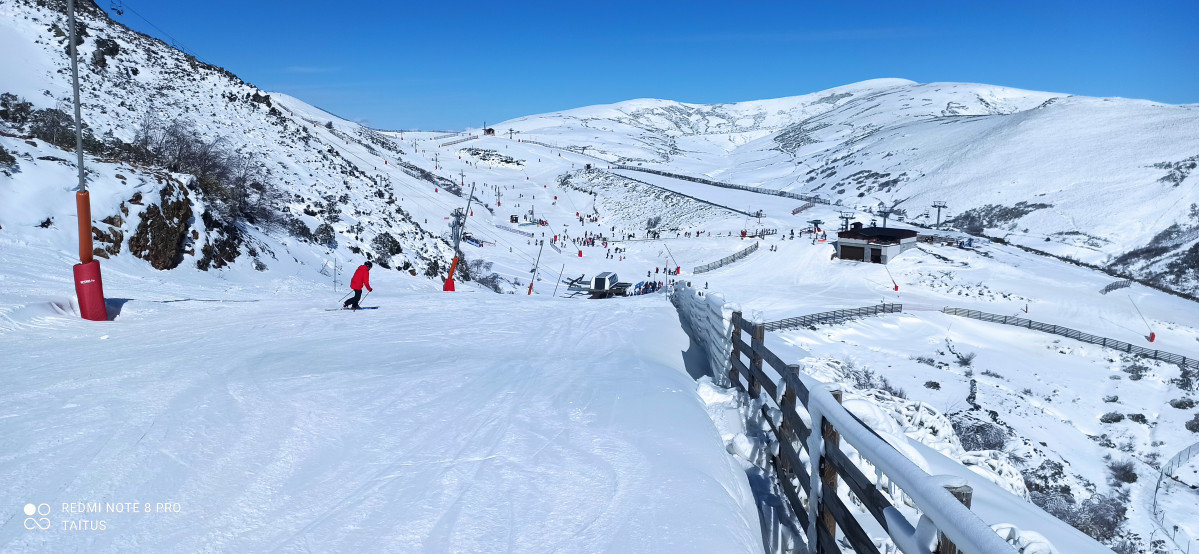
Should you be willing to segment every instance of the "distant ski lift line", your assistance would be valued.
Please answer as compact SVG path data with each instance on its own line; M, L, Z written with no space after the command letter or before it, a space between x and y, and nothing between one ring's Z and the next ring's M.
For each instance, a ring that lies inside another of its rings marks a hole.
M123 0L112 0L112 4L111 11L117 12L117 15L123 15L126 10L132 13L166 37L170 39L172 47L177 49L198 59L201 59L175 37L155 24L131 6L127 5Z

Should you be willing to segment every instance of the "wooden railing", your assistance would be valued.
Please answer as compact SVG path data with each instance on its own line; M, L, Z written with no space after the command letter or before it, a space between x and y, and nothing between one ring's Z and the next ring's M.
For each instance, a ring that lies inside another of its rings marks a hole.
M758 249L759 243L755 242L754 244L731 255L711 263L700 265L693 269L693 273L697 274L704 273L722 267L740 259L744 258Z
M807 542L809 552L826 553L841 552L837 542L838 533L858 553L880 553L859 517L836 492L842 479L856 501L865 507L874 522L903 553L1008 553L1016 551L969 509L971 489L963 479L929 476L840 405L841 392L837 387L822 385L803 374L799 365L789 365L765 346L766 324L747 322L740 312L732 312L731 351L728 377L732 384L756 399L765 397L769 402L761 402L760 413L778 444L777 454L770 454L770 463L776 475L776 483ZM921 527L931 523L939 532L936 549L930 551L919 539L915 528L839 446L844 440L862 457L903 491L921 513ZM777 379L767 374L767 366L778 375ZM742 333L749 333L750 343L744 342ZM807 453L807 464L800 451ZM749 357L748 365L741 356Z
M837 310L784 319L764 324L767 331L772 331L797 328L818 324L839 323L868 316L902 312L902 304L892 304L884 303L877 305Z
M989 322L1001 323L1040 331L1067 337L1073 339L1113 349L1195 369L1199 369L1199 359L1194 358L1154 349L1148 349L1125 342L1086 333L1067 327L1010 316L998 315L974 310L946 307L941 311L947 314L976 319Z

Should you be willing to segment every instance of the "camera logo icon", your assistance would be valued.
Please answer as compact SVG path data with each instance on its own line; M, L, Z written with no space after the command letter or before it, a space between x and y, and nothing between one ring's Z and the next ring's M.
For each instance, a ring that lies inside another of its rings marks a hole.
M27 517L24 521L24 527L28 530L45 530L49 529L51 525L50 520L46 517L50 512L50 505L43 503L35 505L30 503L25 505L24 512Z

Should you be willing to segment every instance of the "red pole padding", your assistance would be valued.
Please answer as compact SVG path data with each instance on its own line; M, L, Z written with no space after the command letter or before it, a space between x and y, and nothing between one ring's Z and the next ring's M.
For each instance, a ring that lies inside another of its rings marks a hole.
M1149 343L1150 342L1154 342L1155 340L1155 333L1153 332L1151 332L1148 338Z
M100 265L98 260L93 260L88 263L77 264L73 266L75 286L80 308L80 314L83 319L94 321L107 321L108 319L101 278Z

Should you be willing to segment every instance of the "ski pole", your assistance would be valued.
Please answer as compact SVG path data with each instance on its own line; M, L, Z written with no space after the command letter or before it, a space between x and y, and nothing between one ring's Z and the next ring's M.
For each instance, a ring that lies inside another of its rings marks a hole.
M369 295L372 291L368 290L369 291L365 294L360 302L365 301L365 300Z
M344 300L354 291L351 291L351 293L348 293L344 295L339 300L339 302Z

